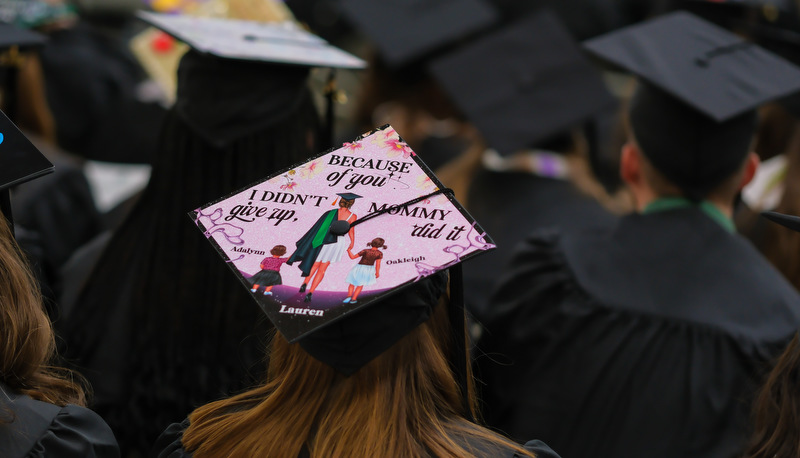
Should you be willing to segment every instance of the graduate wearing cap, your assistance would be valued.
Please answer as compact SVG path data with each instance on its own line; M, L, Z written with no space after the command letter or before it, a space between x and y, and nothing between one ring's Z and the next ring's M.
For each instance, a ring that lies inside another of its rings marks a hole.
M262 341L270 326L249 303L249 293L226 281L227 267L218 261L185 213L206 202L257 180L260 176L301 161L319 148L321 123L307 80L312 66L348 66L359 61L291 24L270 25L250 22L154 15L144 17L162 29L187 41L193 48L182 57L178 70L177 98L164 123L150 181L119 228L88 246L82 261L65 274L61 328L68 356L83 369L94 387L95 408L113 428L124 454L146 455L160 432L173 421L178 421L198 405L239 390L260 379L265 366ZM288 33L298 41L279 39ZM243 32L257 39L243 39Z
M286 263L290 265L300 260L299 268L302 272L304 279L299 292L305 292L310 281L310 286L304 300L309 303L312 299L312 295L325 276L326 271L331 262L339 262L344 254L353 249L355 237L354 229L350 225L359 217L350 210L357 199L360 195L349 193L338 193L338 209L333 209L323 213L315 223L296 243L297 248Z
M227 265L244 288L250 289L250 272L259 260L247 254L248 248L270 245L295 235L310 225L324 227L318 215L320 206L330 200L319 190L357 190L360 201L385 202L349 225L344 218L330 223L326 229L308 231L303 239L322 237L326 232L345 239L344 246L349 245L348 228L356 227L359 244L367 241L372 248L359 253L365 263L351 269L331 265L327 288L307 304L296 288L304 278L297 271L285 273L285 281L268 296L251 291L252 297L276 328L269 347L269 367L265 378L246 392L196 408L183 423L169 426L154 448L163 457L273 456L280 457L530 457L549 458L558 456L539 440L521 446L478 424L467 346L462 291L461 264L494 248L491 238L389 126L383 126L337 149L314 156L290 169L267 175L257 182L208 203L189 213L219 256L218 263ZM283 186L290 171L295 171L295 186L317 197L311 204L273 204L277 210L292 209L291 217L278 225L262 224L266 219L226 223L213 215L227 215L256 193L271 193ZM366 183L332 186L328 176L338 167L329 160L347 153L353 161L396 157L398 142L406 153L403 179L379 187ZM374 235L384 235L394 240L392 257L379 270L368 263L382 258L383 238ZM421 223L420 214L437 214L438 232L450 227L448 237L431 233L432 223ZM306 173L312 165L318 171L321 163L328 166L323 174ZM331 210L324 218L332 220L340 210ZM341 192L341 199L354 199L353 194Z
M80 376L56 365L55 338L50 320L45 310L41 293L24 253L15 240L12 213L9 204L9 187L21 185L53 171L53 166L4 114L0 112L0 260L0 268L4 274L0 278L0 332L4 343L0 349L0 451L3 457L14 458L56 456L68 458L89 457L119 457L119 450L112 431L98 415L85 407L86 399Z
M516 244L533 230L554 226L564 229L611 226L616 219L587 190L591 183L600 188L589 172L584 125L596 115L615 106L615 101L558 17L550 11L544 10L470 43L432 62L431 71L465 115L481 133L489 148L482 150L477 167L470 165L468 171L457 167L442 169L442 176L454 179L469 179L469 185L464 194L470 213L484 223L486 229L497 241L498 249L465 266L467 307L479 321L490 306L489 297Z
M372 44L369 68L364 81L354 116L358 133L382 124L390 124L403 133L403 137L425 161L432 171L455 159L470 146L472 129L458 116L457 111L429 70L428 65L435 58L488 31L498 23L500 15L488 0L428 0L424 9L416 0L390 0L378 2L367 0L346 0L338 3L342 16Z
M557 231L529 238L517 251L496 294L479 348L492 357L479 359L488 423L519 439L533 432L568 457L734 457L742 453L748 430L749 404L765 367L789 341L800 324L800 295L735 231L731 219L734 197L755 171L757 160L750 150L756 119L754 109L762 103L800 89L800 69L752 44L688 13L673 13L588 41L585 46L591 53L638 75L640 82L629 108L630 139L623 149L621 174L636 200L637 210L610 229L565 233Z

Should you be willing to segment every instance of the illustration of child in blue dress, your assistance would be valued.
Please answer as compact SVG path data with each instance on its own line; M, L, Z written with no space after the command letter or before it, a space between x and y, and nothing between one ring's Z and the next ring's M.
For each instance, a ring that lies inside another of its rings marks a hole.
M383 238L374 238L367 246L371 248L362 250L355 256L348 248L347 252L351 259L361 258L357 265L352 268L346 279L348 285L348 296L342 303L356 303L358 297L364 286L375 284L380 275L380 261L384 255L378 248L388 249Z
M260 266L261 270L250 278L252 286L251 291L255 293L263 286L263 295L273 295L271 291L274 285L282 285L282 278L279 271L281 267L290 258L286 257L280 257L285 254L287 250L285 246L281 245L275 245L270 252L272 256L264 258L261 262Z

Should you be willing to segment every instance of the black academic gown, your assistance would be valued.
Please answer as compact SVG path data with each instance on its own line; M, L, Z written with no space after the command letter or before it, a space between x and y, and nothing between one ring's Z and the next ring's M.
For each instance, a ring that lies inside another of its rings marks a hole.
M180 424L176 423L169 426L159 438L154 447L152 455L158 458L192 458L193 454L185 450L181 442L183 433L189 425L189 421L186 420ZM475 443L470 445L476 451L475 458L501 458L505 457L510 458L517 458L520 456L510 449L499 449L495 446L490 446ZM560 458L558 454L551 449L548 445L538 440L530 440L522 447L529 451L534 452L537 458ZM301 453L299 458L309 455ZM481 449L486 453L479 452Z
M730 233L695 207L652 214L625 216L614 229L562 235L551 233L529 238L513 258L508 278L495 295L483 339L479 342L478 375L485 383L483 397L487 422L519 440L534 434L570 458L681 457L737 457L748 436L748 416L753 393L769 365L800 326L800 296L741 236Z
M301 261L298 266L301 270L304 277L308 276L313 265L323 245L336 242L338 236L329 231L330 223L325 227L325 222L329 213L336 212L331 221L336 221L338 216L338 208L324 213L320 217L315 223L296 243L296 249L287 262L291 266L294 262ZM311 243L320 229L326 231L322 244L316 247Z
M16 393L4 384L0 383L0 438L0 456L7 458L42 458L47 457L70 458L118 458L120 454L113 433L98 415L88 409L73 405L62 407L35 400L27 396ZM9 422L5 422L8 417L14 418Z
M465 299L465 306L480 322L489 306L490 294L496 286L503 268L508 264L515 246L533 231L548 227L553 227L571 231L581 228L594 227L611 227L618 219L602 207L597 201L581 192L571 183L564 180L545 178L522 172L496 172L481 169L471 183L468 200L469 212L495 241L497 247L463 264Z

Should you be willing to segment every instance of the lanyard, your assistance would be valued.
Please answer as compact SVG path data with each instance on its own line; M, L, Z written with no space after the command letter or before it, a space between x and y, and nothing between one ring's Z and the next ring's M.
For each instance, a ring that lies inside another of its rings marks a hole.
M736 229L733 221L718 208L709 201L703 201L699 203L695 203L687 199L679 197L670 197L657 199L646 206L642 212L644 214L650 214L675 209L693 207L698 207L700 210L730 233L735 233Z

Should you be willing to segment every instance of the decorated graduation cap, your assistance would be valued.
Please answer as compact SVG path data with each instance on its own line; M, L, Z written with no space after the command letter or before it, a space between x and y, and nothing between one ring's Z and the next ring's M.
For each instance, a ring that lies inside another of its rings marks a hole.
M178 70L178 90L175 109L185 121L200 135L213 144L222 146L242 136L279 121L290 114L299 106L306 91L306 80L310 68L317 67L349 69L360 69L366 67L364 61L333 46L290 21L275 23L139 12L138 17L190 46L191 50L181 60ZM332 136L333 98L333 73L329 79L327 137Z
M510 154L553 136L565 133L606 109L613 107L616 101L607 90L599 74L582 53L580 48L553 12L543 10L512 25L476 40L432 62L430 70L458 106L483 135L489 145L503 155Z
M427 319L445 288L444 270L458 269L461 262L495 247L491 239L390 126L386 126L335 149L292 167L191 212L190 216L282 335L290 342L298 342L313 356L344 374L352 374ZM455 340L463 350L463 308L452 312L454 332L462 332ZM459 278L451 282L451 296L460 294ZM338 198L355 200L349 208L338 206ZM286 247L283 255L270 254L273 247ZM465 368L464 354L453 363ZM342 230L333 229L336 222L347 226Z
M4 113L0 112L0 209L7 220L13 232L13 220L10 203L10 188L55 171L54 167L24 135Z
M349 20L374 42L384 62L390 67L397 68L411 63L468 37L485 30L498 22L500 16L493 6L483 0L342 0L339 5L345 17Z
M632 132L643 153L664 176L682 189L688 198L699 200L740 167L749 150L757 119L755 110L759 105L800 90L800 70L792 64L754 44L687 12L679 11L637 24L585 42L585 47L589 52L611 64L638 75L640 84L632 99L629 114Z

